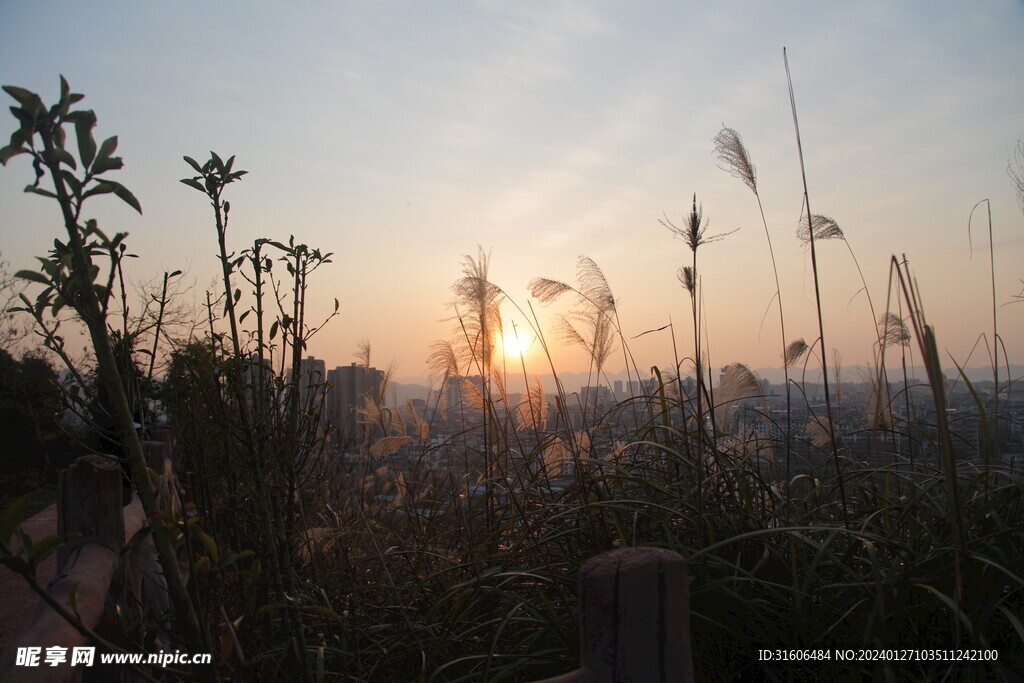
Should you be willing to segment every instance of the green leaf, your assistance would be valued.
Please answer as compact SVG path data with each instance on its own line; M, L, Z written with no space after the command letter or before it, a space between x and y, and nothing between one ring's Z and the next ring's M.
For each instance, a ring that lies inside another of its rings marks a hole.
M109 158L117 148L118 140L118 136L111 136L105 140L100 147L98 154L98 159Z
M54 147L53 153L58 162L65 164L73 169L77 170L77 165L72 155L61 147Z
M182 157L188 164L192 166L194 170L198 173L203 173L202 167L192 158L186 155Z
M94 175L98 175L110 170L117 170L123 167L123 160L119 157L104 157L100 154L93 163L91 170Z
M213 564L217 564L219 559L219 551L216 543L212 537L204 531L198 528L194 530L194 532L201 542L212 560Z
M133 194L126 188L118 182L105 180L99 182L84 195L89 196L96 194L100 194L112 192L118 197L135 209L138 213L142 214L141 206Z
M65 182L71 189L73 193L76 197L81 195L82 187L81 182L74 174L64 168L61 174Z
M181 179L180 182L189 186L205 194L206 192L205 188L195 179L188 178L184 179Z
M28 152L28 151L25 147L8 145L0 150L0 164L6 165L7 161L17 155Z
M278 321L274 321L271 326L269 336L269 340L272 341L277 334L279 327Z
M43 196L56 199L57 195L52 192L43 189L32 185L27 185L24 190L27 193L34 193Z
M61 86L61 95L58 104L51 108L51 115L57 115L63 118L68 112L68 110L71 103L70 100L70 88L65 78L61 74L60 78Z
M113 188L110 182L99 182L83 194L83 199L96 195L109 193L113 192Z
M129 190L119 183L111 181L105 181L112 185L114 193L119 198L137 211L141 215L142 213L141 206L137 199Z
M29 113L34 115L46 109L45 108L39 96L29 90L15 86L3 86L3 90L19 102L24 109Z
M222 172L224 171L224 163L221 159L215 152L211 151L211 160L216 164L218 169Z
M21 148L31 139L32 135L31 131L26 132L26 131L20 128L11 133L9 145L10 147Z
M65 538L57 535L50 535L34 543L31 554L31 559L38 562L44 559L65 542Z
M88 168L94 159L96 154L96 144L92 134L92 129L95 125L95 116L90 117L83 114L92 114L91 110L90 112L75 112L80 115L74 122L80 158L84 167Z
M51 316L56 317L62 308L66 305L66 301L63 296L57 295L53 300L51 310Z
M255 555L254 551L250 550L244 550L239 553L230 555L225 558L221 566L225 568L241 560L247 559Z
M35 496L36 492L32 492L20 497L10 504L0 517L0 542L7 544L14 530L26 517L27 506Z
M35 118L27 109L19 107L15 107L11 106L10 110L15 117L19 120L23 130L32 131L35 127Z

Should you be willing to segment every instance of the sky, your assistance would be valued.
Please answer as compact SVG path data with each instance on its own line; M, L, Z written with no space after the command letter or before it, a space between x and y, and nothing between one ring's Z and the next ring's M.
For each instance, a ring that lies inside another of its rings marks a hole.
M754 163L777 266L789 340L817 338L810 254L795 236L804 194L782 51L789 53L812 211L834 217L848 239L817 245L826 342L851 367L871 362L875 335L854 252L878 315L887 307L890 257L906 255L920 287L925 312L948 359L971 365L989 364L978 337L993 330L986 204L968 221L976 202L990 199L1000 334L1011 363L1024 359L1024 303L1011 303L1024 287L1024 218L1005 168L1024 129L1024 5L1021 1L812 3L808 2L353 2L84 3L3 1L0 5L0 83L30 88L52 104L62 73L98 115L97 139L117 134L125 167L115 175L143 204L141 217L109 195L91 200L86 209L106 230L130 232L130 280L138 284L180 268L195 300L216 284L216 239L209 202L177 180L192 174L181 155L204 161L211 149L250 173L225 193L232 205L229 244L238 251L259 237L296 240L335 254L312 280L311 316L328 315L339 298L341 314L310 342L309 352L333 366L351 363L360 339L371 341L375 366L397 362L399 378L424 377L430 342L452 336L451 284L461 275L464 255L490 252L490 279L524 310L533 306L559 372L586 370L585 354L562 343L554 321L572 302L544 306L530 299L527 284L536 276L573 282L579 254L600 265L617 299L623 334L628 338L672 322L680 357L693 353L689 302L675 275L690 253L658 220L683 221L696 192L712 233L737 231L698 252L711 365L740 361L757 368L782 365L771 257L755 197L745 185L719 168L712 139L724 125L739 131ZM21 191L33 178L29 159L21 155L0 169L0 253L13 269L30 268L61 230L56 204ZM673 364L673 339L668 329L627 342L639 368ZM528 373L550 372L539 342L524 353ZM529 322L505 302L506 320L530 339ZM620 351L607 364L612 372L623 369Z

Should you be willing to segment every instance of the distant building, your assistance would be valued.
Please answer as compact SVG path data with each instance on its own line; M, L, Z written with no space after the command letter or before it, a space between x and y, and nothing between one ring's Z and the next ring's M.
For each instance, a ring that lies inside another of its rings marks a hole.
M583 386L580 390L580 394L582 405L588 410L600 409L604 407L610 407L612 401L611 394L606 386Z
M444 399L446 408L450 415L456 408L473 409L479 409L479 403L483 393L483 381L480 375L462 377L458 376L449 377L444 389Z
M319 403L326 378L326 372L325 361L310 356L300 360L298 384L300 400L304 406L310 406L314 403Z
M363 433L358 410L367 397L378 398L384 381L384 371L353 363L348 366L339 366L327 373L328 389L325 400L324 416L334 426L338 445L343 449L362 440Z

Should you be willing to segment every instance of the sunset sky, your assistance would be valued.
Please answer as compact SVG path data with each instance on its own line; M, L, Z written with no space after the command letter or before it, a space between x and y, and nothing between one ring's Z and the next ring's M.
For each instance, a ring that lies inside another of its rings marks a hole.
M232 204L229 243L240 250L260 236L297 240L336 254L313 281L312 316L329 313L337 296L342 314L311 343L310 352L331 366L350 363L359 339L369 338L377 367L397 360L399 377L423 376L430 342L451 335L451 283L461 275L462 255L491 250L491 279L525 310L533 276L573 281L577 255L589 255L603 268L617 299L627 337L674 322L681 356L692 350L689 304L675 276L689 252L658 220L682 221L695 193L710 221L709 233L740 231L701 249L699 258L713 366L741 360L756 368L782 365L771 263L755 197L742 183L718 168L711 140L724 124L740 131L754 162L778 265L789 338L817 336L809 254L795 236L803 193L783 57L787 47L798 108L812 210L836 219L860 263L878 313L885 309L890 256L907 254L941 347L960 363L988 365L982 348L967 359L980 333L991 334L992 310L985 206L975 213L972 257L967 218L978 201L991 199L999 305L1024 290L1024 219L1005 167L1024 129L1024 3L1014 1L806 3L365 2L219 2L215 3L5 2L0 6L0 83L27 87L53 103L62 73L98 115L97 138L118 135L125 166L115 177L135 192L145 212L141 217L108 195L86 205L107 231L129 231L134 282L156 279L165 270L183 269L197 301L214 282L216 241L209 204L177 179L192 175L181 155L205 160L212 149L251 173L225 194ZM839 348L846 366L870 362L874 335L867 302L847 246L837 240L818 245L828 347ZM21 191L34 178L28 158L21 155L0 170L0 252L13 269L31 268L61 230L56 204ZM1024 363L1024 302L1000 307L1000 330L1011 362ZM629 342L640 369L672 364L672 340L666 330ZM557 348L553 359L561 372L587 369L581 352ZM559 340L551 322L561 307L533 304L553 344ZM548 373L537 344L526 353L530 372ZM527 323L506 303L503 309L521 330ZM4 140L16 125L4 109ZM622 369L621 354L615 353L608 370Z

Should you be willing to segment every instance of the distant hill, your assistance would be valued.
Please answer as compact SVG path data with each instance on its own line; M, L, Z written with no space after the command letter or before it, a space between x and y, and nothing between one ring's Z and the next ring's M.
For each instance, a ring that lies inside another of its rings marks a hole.
M392 385L399 402L412 398L426 399L430 390L430 381L424 378L408 377ZM566 372L558 375L564 389L569 394L580 391L581 387L589 384L597 384L593 376L583 372ZM842 371L842 383L862 383L864 374L872 369L863 366L843 366ZM992 367L973 367L965 369L966 376L973 383L992 382ZM783 368L759 368L754 371L761 378L773 384L781 384L784 380ZM613 386L616 379L625 383L631 379L635 381L635 376L623 372L607 373L607 377L601 380L600 384ZM507 384L510 391L521 392L525 388L521 373L508 376ZM821 368L812 362L808 364L806 378L809 384L820 383ZM546 393L556 393L556 385L552 374L538 375ZM1024 365L1009 365L1009 376L1015 382L1024 382ZM902 369L897 362L888 364L889 377L892 382L902 381ZM907 368L908 375L922 382L927 377L923 366L919 365ZM945 375L951 379L959 379L959 373L955 367L944 368ZM999 374L1001 384L1008 380L1007 369L1001 366ZM795 372L791 369L791 378L799 378L803 371L799 367ZM716 376L721 368L717 366L712 369L711 376ZM830 382L835 379L830 366ZM644 379L651 376L648 369Z

